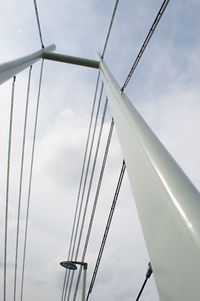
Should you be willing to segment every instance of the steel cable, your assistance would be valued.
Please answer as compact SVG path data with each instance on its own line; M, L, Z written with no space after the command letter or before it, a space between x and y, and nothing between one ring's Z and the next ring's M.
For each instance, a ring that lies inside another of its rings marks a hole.
M91 170L90 180L89 184L88 189L86 200L82 222L77 247L75 258L76 261L78 255L81 239L84 226L85 220L88 204L88 203L90 196L92 185L94 177L94 173L96 166L97 159L99 150L100 143L102 135L103 127L106 113L108 101L107 97L106 99L104 109L102 117L101 124L99 132L98 140L97 142L95 154L93 162L92 171Z
M34 4L35 11L36 15L37 22L39 34L42 48L44 48L44 45L42 35L40 23L38 10L37 5L37 4L36 0L33 0Z
M129 73L125 81L123 87L122 85L121 91L124 92L124 90L128 84L139 62L150 40L161 18L169 2L169 0L164 0L160 9L151 27L143 44L137 56Z
M119 1L120 0L116 0L116 1L113 12L110 23L108 31L105 42L101 57L103 59L107 46L111 31L113 24L117 9Z
M39 106L40 102L41 86L42 82L43 68L44 60L42 60L41 65L39 82L39 86L38 91L36 108L35 117L34 127L33 138L32 146L31 159L30 172L29 177L28 192L28 196L26 214L26 220L25 225L24 242L23 257L22 268L22 274L21 289L20 300L22 301L23 299L24 279L25 273L26 253L26 252L28 233L29 214L30 208L31 194L32 182L33 168L34 162L35 146L36 142L37 126L38 122Z
M73 223L69 249L68 256L68 260L70 259L71 253L72 244L74 236L74 233L77 216L80 198L80 195L82 186L84 171L85 169L86 159L88 151L89 142L91 131L94 114L94 113L97 97L98 88L99 86L100 72L98 72L97 80L95 89L95 93L93 103L91 115L90 120L89 127L86 144L83 162L82 168L80 181L79 185L78 194L77 198L75 211ZM69 282L69 277L70 271L68 270L66 270L63 283L63 287L62 292L61 301L63 301L65 288L67 283Z
M110 211L106 226L101 244L97 259L93 274L90 284L88 294L86 300L86 301L88 300L93 288L98 270L101 260L103 252L108 234L110 227L112 219L116 205L118 197L122 182L126 167L125 162L123 161L121 170L114 196Z
M22 150L21 161L20 180L19 187L18 206L17 223L16 242L15 262L14 285L14 301L16 300L16 287L17 279L18 257L19 237L20 216L21 212L21 204L22 188L23 182L24 162L24 157L25 149L26 137L27 121L28 111L29 99L30 89L31 75L32 67L31 65L29 69L28 82L27 88L26 105L25 109L24 128L23 135Z
M118 4L119 0L116 0L116 1L113 12L110 23L108 31L106 38L106 39L102 53L102 57L103 59L107 46L111 31L113 23L115 17ZM65 274L63 286L62 293L61 301L64 301L66 297L66 293L68 286L70 274L70 271L66 271ZM100 71L98 74L98 78L96 87L98 87L98 83L100 74ZM71 247L71 243L70 241L70 245ZM71 248L70 246L70 250L71 252ZM65 289L65 294L64 292ZM97 89L96 90L97 92ZM96 95L96 92L95 93ZM69 256L68 257L69 259Z
M98 105L96 113L95 121L93 131L91 142L90 150L89 152L85 176L82 193L80 206L79 210L78 217L75 234L74 241L72 249L71 258L73 258L74 254L75 247L78 231L82 209L85 192L87 181L89 170L91 159L93 148L95 135L96 133L97 124L100 108L102 96L103 89L103 85L102 84L101 88ZM64 300L66 299L66 293L68 288L68 284L70 283L66 283L65 293Z
M99 149L101 139L102 135L103 127L106 113L108 101L107 97L106 99L102 117L101 124L97 141L95 153L93 162L92 169L90 177L90 181L88 187L87 197L86 198L84 211L82 219L82 223L80 229L79 237L78 242L76 249L75 260L77 260L78 255L81 241L82 237L83 230L85 222L86 214L91 191L93 181L94 177L94 173L96 165ZM74 281L71 279L70 287L70 291L68 295L69 296L68 299L69 300L72 285L71 284ZM72 279L73 278L73 275L75 274L72 274Z
M10 178L10 168L11 154L12 136L13 116L14 100L15 84L16 78L14 75L12 85L11 101L10 110L9 133L8 142L8 150L7 169L7 178L6 193L6 197L5 216L5 224L4 251L4 280L3 295L4 301L6 301L6 290L7 270L7 245L8 225L8 212L9 198Z
M148 264L148 269L146 275L145 280L142 286L136 299L136 301L138 301L143 291L144 287L145 287L148 280L153 272L151 265L151 263Z
M101 168L98 182L95 196L92 210L88 228L83 253L81 261L84 262L86 254L90 236L93 223L96 210L97 203L101 186L105 168L108 154L111 140L113 130L114 126L114 120L112 119L110 126L109 132L108 136L105 150ZM73 300L74 301L76 300L77 293L80 281L82 270L83 269L79 269L79 272L76 284Z
M110 23L108 31L105 42L104 47L102 52L102 56L101 56L103 59L107 46L111 31L114 20L116 13L119 1L120 0L116 0L116 1L113 12ZM66 275L68 280L67 282L69 281L70 273L70 272L69 270L67 274L67 270L65 274L65 278L66 280ZM62 292L62 297L61 301L63 301L63 294ZM66 297L66 291L65 293L65 299Z
M98 184L97 192L95 198L94 207L93 207L91 219L89 227L85 244L84 248L83 257L85 257L85 255L87 248L88 243L92 225L96 207L98 196L100 189L102 179L105 166L105 162L107 157L107 153L106 153L103 161L101 173ZM105 42L101 57L103 58L104 57L108 42L113 24L117 9L119 2L119 0L116 0L113 12L108 30L108 31ZM81 274L80 276L80 274L82 270L83 269L80 269L78 277L75 291L73 301L74 299L75 301ZM114 124L113 119L112 120L111 127L112 129L110 129L110 140L111 138L111 133L113 129ZM109 148L109 146L108 146L110 142L109 140L107 147L108 145L107 152ZM69 301L69 298L68 299Z

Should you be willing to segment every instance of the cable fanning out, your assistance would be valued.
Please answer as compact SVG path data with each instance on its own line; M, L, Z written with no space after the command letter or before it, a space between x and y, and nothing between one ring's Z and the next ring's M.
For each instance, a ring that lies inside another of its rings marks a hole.
M97 80L95 89L95 93L93 103L88 132L86 144L84 155L83 163L82 165L81 176L79 185L78 194L77 198L75 211L73 223L71 236L69 249L68 256L68 260L70 259L71 255L71 251L74 238L74 234L77 216L80 198L81 188L82 190L83 177L85 169L86 159L88 151L89 142L91 133L92 125L96 103L97 97L98 88L99 86L100 72L98 72ZM69 281L70 271L68 270L66 270L64 278L63 285L61 300L62 301L64 300L64 294L68 286Z
M22 188L23 184L23 180L24 164L24 158L26 139L27 120L28 114L29 99L30 89L31 76L32 68L32 64L29 69L28 82L27 88L26 105L25 110L24 127L23 136L22 149L21 162L20 179L19 188L18 205L17 222L16 241L15 263L14 283L14 301L16 300L16 290L17 278L18 258L19 238L19 230L20 222L21 204Z
M83 201L85 194L86 185L87 181L90 164L92 154L94 143L94 141L96 133L97 125L100 109L101 102L102 98L103 88L103 84L102 84L100 92L99 100L98 104L98 108L97 109L95 121L93 133L92 137L90 150L88 158L88 162L86 170L85 179L82 194L80 211L78 212L81 213L82 209ZM77 237L79 224L80 220L80 214L79 214L79 218L77 224L76 230L74 243L72 252L71 259L73 259L75 248L76 241ZM70 296L73 279L73 275L74 275L72 272L72 276L71 278L69 290L67 300L69 300L69 296Z
M106 164L108 154L112 135L114 126L114 122L113 117L111 122L108 136L105 150L101 168L97 186L96 192L95 196L92 210L88 228L83 253L81 261L84 262L87 249L91 232L95 214L96 210L97 203L100 191L102 181ZM73 301L77 300L76 299L77 294L81 276L82 270L83 269L79 269L79 272L77 280L74 294L73 299Z
M42 35L40 23L38 10L37 5L37 4L36 0L33 0L34 4L35 11L36 15L37 22L39 34L40 37L41 47L44 48L44 45Z
M7 245L8 225L8 214L9 198L10 178L10 166L11 156L12 136L13 116L14 101L15 87L16 78L14 75L12 85L11 101L10 112L9 131L8 144L8 151L7 170L7 178L6 193L6 197L5 216L5 231L4 250L4 278L3 297L4 299L2 300L6 301L6 296L7 290L6 292L7 286L6 288L7 272Z
M164 0L160 9L154 21L152 26L151 27L143 44L137 56L129 73L124 83L124 84L121 89L121 90L123 94L124 90L128 84L139 62L150 40L161 18L169 2L169 0Z
M42 60L41 64L40 75L38 92L37 99L36 109L35 116L34 129L32 147L31 158L31 162L29 178L28 191L28 196L26 212L26 220L25 225L24 242L23 255L22 270L22 277L21 284L20 301L24 300L23 299L24 280L25 274L26 253L27 240L28 236L29 213L30 209L31 193L32 184L32 180L34 161L35 148L36 140L37 129L39 110L40 100L41 88L42 82L43 68L44 60Z
M86 300L87 301L88 301L90 295L92 291L94 285L98 270L101 260L105 245L109 231L113 216L116 205L118 198L122 182L124 174L126 169L126 165L124 160L123 159L122 167L120 173L120 174L115 192L109 215L105 229L102 241L98 255L92 278L90 284L88 294Z
M107 46L111 31L113 24L117 9L119 1L120 0L116 0L116 1L113 12L110 23L108 31L105 42L101 57L103 59Z
M81 241L82 237L83 230L85 222L86 214L91 191L93 181L94 177L94 173L98 156L100 143L102 134L105 117L107 108L108 101L107 97L106 99L104 109L102 117L101 124L98 137L95 154L94 156L92 169L90 177L90 183L89 181L88 191L85 204L84 213L82 218L82 222L79 235L79 239L78 242L75 256L75 260L77 260L78 255Z

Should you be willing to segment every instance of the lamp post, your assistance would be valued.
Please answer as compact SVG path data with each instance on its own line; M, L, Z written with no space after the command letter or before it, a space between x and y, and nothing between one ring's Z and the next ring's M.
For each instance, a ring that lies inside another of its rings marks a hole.
M59 263L61 264L60 265L67 269L72 270L76 270L77 268L76 264L77 265L79 265L83 266L83 272L84 270L83 279L82 296L82 301L85 301L86 284L86 277L87 267L87 263L83 262L75 261L64 261Z

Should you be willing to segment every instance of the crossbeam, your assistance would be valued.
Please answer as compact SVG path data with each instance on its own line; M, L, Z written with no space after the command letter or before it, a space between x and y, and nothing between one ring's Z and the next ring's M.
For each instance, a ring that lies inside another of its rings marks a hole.
M22 71L39 60L41 59L45 59L60 62L66 63L83 66L98 69L99 67L99 61L88 59L77 57L66 55L56 53L52 53L56 48L57 47L53 44L49 46L29 55L22 57L12 61L1 64L0 65L0 84L1 84Z
M88 67L94 68L98 69L99 67L99 61L88 59L77 57L66 55L55 53L53 53L46 51L43 52L43 57L44 59L56 61L61 62L78 65Z

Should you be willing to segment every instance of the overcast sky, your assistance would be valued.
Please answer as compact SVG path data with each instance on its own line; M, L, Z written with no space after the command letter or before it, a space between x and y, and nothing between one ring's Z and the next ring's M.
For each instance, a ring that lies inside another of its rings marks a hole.
M54 62L45 61L38 126L30 212L28 245L24 289L24 300L32 301L36 299L46 301L60 300L64 275L64 271L59 265L60 261L67 259L68 249L85 145L97 75L96 70ZM200 104L199 100L200 90L199 80L200 74L200 28L199 24L200 4L198 0L186 0L170 2L125 92L141 114L196 186L200 187L199 167L200 163L199 147L200 143L199 120ZM125 176L97 278L90 300L127 301L135 299L143 281L149 260L127 175ZM80 0L72 1L66 0L37 1L43 37L45 46L56 44L56 52L70 55L96 59L96 53L102 51L115 1ZM161 5L162 0L120 0L111 35L105 56L105 60L116 79L122 85ZM34 9L33 1L0 0L0 33L1 39L0 62L5 62L41 49ZM19 179L25 102L28 70L17 76L14 111L9 210L8 253L8 301L13 300L14 256L16 233L17 206L19 190ZM117 136L114 132L93 228L86 258L88 265L88 274L87 285L89 285L115 189L123 158ZM1 162L0 181L0 234L2 242L0 246L0 270L1 300L3 288L4 213L5 203L9 108L12 82L9 81L0 87L0 158ZM39 76L40 62L34 65L31 88L22 201L18 284L21 280L21 262L27 193L33 123ZM108 109L92 191L86 223L88 224L96 184L110 123L111 113ZM141 298L144 301L159 301L153 277L149 281Z

